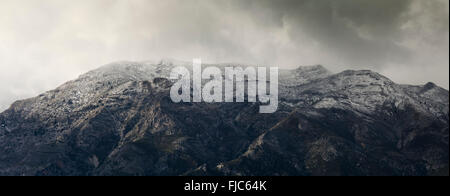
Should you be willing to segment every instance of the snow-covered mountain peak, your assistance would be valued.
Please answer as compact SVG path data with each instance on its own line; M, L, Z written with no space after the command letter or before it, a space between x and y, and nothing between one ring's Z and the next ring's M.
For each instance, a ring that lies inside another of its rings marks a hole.
M296 86L308 83L309 82L318 79L324 78L329 76L333 74L332 73L324 67L321 65L315 65L313 66L301 66L293 70L280 70L280 77L279 75L280 80L280 84L283 86Z
M154 62L118 62L107 65L82 75L78 79L70 81L56 89L26 100L18 101L6 111L0 114L0 175L189 175L198 174L196 168L203 167L203 174L222 175L238 174L251 175L291 175L334 174L339 171L346 175L377 175L384 174L407 175L428 175L448 171L448 91L430 83L418 86L397 84L377 73L366 70L355 71L349 70L334 75L322 66L301 67L291 70L280 70L279 81L279 106L277 112L270 114L258 114L257 104L240 103L188 104L174 103L169 99L171 82L165 78L174 66L183 65L170 61ZM254 164L264 163L262 167L255 168ZM204 63L204 67L211 66L223 66ZM349 165L355 165L348 171Z
M321 65L312 65L310 66L300 66L294 70L297 72L300 73L327 73L331 74L331 72L323 66Z

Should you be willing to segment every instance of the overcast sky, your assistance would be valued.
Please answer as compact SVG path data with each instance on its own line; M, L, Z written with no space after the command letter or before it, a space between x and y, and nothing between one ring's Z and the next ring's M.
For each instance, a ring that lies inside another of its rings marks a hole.
M387 76L399 83L422 84L431 81L449 89L449 0L128 0L0 0L0 110L5 109L15 100L38 95L101 65L120 60L140 61L161 59L165 57L186 60L199 57L208 62L231 62L274 65L284 68L294 68L300 65L321 64L335 72L347 69L371 69Z

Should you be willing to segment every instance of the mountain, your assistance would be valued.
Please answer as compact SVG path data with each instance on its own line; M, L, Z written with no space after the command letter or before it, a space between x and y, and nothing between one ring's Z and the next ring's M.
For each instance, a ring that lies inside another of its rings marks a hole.
M157 62L120 62L107 65L82 75L77 79L66 83L54 90L42 94L34 98L18 101L0 115L0 175L449 175L449 92L431 83L422 86L400 85L377 73L366 70L350 70L335 74L319 65L302 67L292 70L280 70L279 93L280 101L278 111L272 114L259 114L259 103L173 103L168 95L173 81L167 79L171 69L177 65L190 66L186 63L168 60Z

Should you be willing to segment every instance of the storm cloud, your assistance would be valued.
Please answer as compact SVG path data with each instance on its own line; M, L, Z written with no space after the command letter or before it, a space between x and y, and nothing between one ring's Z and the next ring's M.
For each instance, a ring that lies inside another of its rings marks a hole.
M156 60L167 57L184 60L200 57L209 62L232 62L256 64L274 65L284 68L294 68L301 65L321 64L335 72L347 69L371 69L381 73L400 83L421 84L431 81L449 89L449 0L443 0L175 0L134 0L130 1L108 0L84 0L72 1L50 0L0 0L0 110L4 109L15 100L37 95L43 91L52 89L84 72L114 61L125 60L137 61Z

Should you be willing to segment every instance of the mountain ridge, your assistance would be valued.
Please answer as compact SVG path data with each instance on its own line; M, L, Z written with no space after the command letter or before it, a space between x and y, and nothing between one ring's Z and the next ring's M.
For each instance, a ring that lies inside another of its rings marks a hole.
M15 102L12 106L0 115L0 175L390 175L440 175L448 173L448 91L431 83L423 85L400 85L377 73L367 70L349 70L334 74L322 66L301 67L286 71L280 70L280 110L274 114L257 114L258 103L219 103L215 104L195 103L176 104L171 102L168 93L171 82L167 77L172 67L179 64L169 60L155 63L117 62L100 67L39 96ZM253 168L257 162L260 168Z

